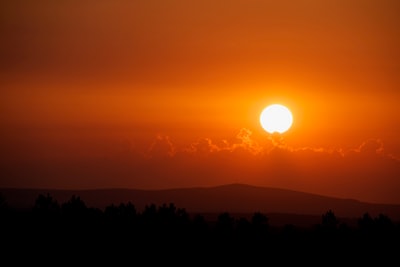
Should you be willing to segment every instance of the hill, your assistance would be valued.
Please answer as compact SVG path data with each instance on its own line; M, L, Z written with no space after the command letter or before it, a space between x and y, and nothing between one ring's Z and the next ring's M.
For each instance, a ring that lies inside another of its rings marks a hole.
M179 208L184 208L190 213L206 214L210 215L223 212L245 215L260 212L269 214L282 223L290 223L291 219L296 218L296 221L307 220L314 220L318 222L323 214L330 209L339 217L346 218L358 218L367 212L372 216L376 216L381 213L388 216L395 221L400 221L400 205L366 203L351 199L343 199L276 188L260 187L242 184L230 184L213 187L206 187L184 188L157 190L117 189L71 190L25 189L4 188L0 190L10 207L21 209L32 207L38 194L49 194L60 203L67 201L72 195L80 196L87 206L103 209L108 205L132 202L139 212L147 205L154 204L159 205L173 203ZM288 214L292 214L289 219Z

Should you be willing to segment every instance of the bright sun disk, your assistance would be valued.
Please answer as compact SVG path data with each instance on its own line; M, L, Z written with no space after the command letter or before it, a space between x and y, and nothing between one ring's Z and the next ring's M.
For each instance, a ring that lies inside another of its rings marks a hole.
M288 108L282 105L278 104L274 104L265 108L262 112L260 116L260 121L262 128L266 131L271 134L276 132L281 134L287 131L291 126L293 122L293 118L292 114Z

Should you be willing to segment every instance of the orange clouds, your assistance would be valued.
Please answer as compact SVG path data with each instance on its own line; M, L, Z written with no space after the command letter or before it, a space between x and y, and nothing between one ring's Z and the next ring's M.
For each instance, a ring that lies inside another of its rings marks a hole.
M397 193L400 189L400 161L385 153L382 140L370 139L354 149L331 149L304 147L292 147L284 143L283 137L273 136L262 142L253 138L251 131L247 129L241 129L236 136L236 141L216 140L202 138L195 142L182 146L175 143L171 137L159 134L143 151L128 141L114 142L107 141L92 143L83 142L73 145L59 145L57 151L45 150L46 157L38 157L34 152L11 159L3 159L2 163L3 177L0 186L18 186L83 188L106 187L160 188L207 186L231 183L244 183L257 185L279 187L308 192L375 202L400 203L400 199Z

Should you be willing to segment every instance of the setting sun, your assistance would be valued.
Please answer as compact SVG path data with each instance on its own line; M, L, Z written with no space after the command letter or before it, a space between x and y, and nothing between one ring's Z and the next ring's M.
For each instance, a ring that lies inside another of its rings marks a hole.
M293 120L292 114L288 108L282 105L276 104L267 107L263 110L260 116L260 123L264 130L271 134L276 132L281 134L287 131L291 127Z

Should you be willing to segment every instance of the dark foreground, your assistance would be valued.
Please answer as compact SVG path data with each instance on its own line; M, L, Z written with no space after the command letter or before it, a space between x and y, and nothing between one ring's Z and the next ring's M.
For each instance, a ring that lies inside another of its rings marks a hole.
M153 205L146 206L140 213L131 202L118 205L110 205L103 210L86 207L85 202L78 197L72 196L69 201L59 204L51 196L39 195L31 210L18 210L8 207L6 201L1 201L0 216L1 253L3 262L11 261L14 265L25 262L57 265L68 264L81 264L137 265L167 264L172 263L188 266L196 265L243 264L250 266L252 262L262 265L276 265L308 263L314 265L330 265L369 264L373 263L394 266L400 263L400 225L383 214L373 218L367 213L361 214L356 226L350 226L336 218L334 211L330 210L321 215L321 223L308 227L299 227L294 224L289 224L278 227L269 225L268 217L261 213L254 213L250 219L233 217L229 212L220 213L214 221L207 220L201 215L190 215L184 208L178 208L172 203L159 206Z

